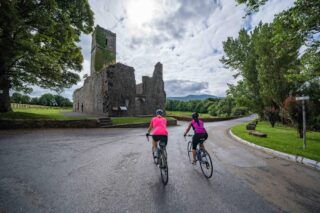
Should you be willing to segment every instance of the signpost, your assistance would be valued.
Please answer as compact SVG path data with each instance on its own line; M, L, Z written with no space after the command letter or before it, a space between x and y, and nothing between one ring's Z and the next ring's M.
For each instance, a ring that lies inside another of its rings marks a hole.
M305 105L305 101L308 100L309 100L309 96L302 96L300 97L296 97L296 101L302 101L302 108L303 124L303 141L304 143L303 147L305 150L306 146L306 120Z

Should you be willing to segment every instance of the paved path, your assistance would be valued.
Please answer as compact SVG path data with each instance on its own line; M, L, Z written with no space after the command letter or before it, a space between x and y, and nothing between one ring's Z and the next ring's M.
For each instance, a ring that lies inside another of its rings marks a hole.
M227 134L228 127L250 118L244 118L236 120L212 123L208 124L210 138L205 145L213 157L214 169L213 177L208 180L202 175L199 166L193 166L189 163L186 151L186 143L181 136L186 123L180 123L182 126L168 128L170 133L168 149L169 171L169 184L164 188L160 179L159 169L154 166L151 159L150 146L144 137L145 129L67 129L0 131L0 212L247 212L320 212L320 172L295 163L280 159L232 140Z

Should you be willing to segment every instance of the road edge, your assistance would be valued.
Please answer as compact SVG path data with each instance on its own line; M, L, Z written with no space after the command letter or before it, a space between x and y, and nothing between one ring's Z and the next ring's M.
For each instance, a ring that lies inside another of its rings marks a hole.
M266 152L268 153L284 159L288 160L305 165L311 167L320 171L320 162L306 158L301 156L288 154L268 148L260 146L245 140L233 134L233 133L230 127L228 131L228 132L231 137L232 138L237 141L247 145Z

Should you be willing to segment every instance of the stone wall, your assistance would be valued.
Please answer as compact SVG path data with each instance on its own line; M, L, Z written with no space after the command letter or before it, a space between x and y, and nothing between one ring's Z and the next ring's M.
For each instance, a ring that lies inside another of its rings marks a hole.
M142 80L143 88L143 94L145 97L145 101L143 105L142 104L142 109L145 113L143 114L154 114L156 109L165 109L166 95L164 88L163 73L163 69L162 65L159 61L155 66L154 72L152 77L145 76L144 75Z
M104 104L105 100L104 96L107 90L106 83L105 85L106 79L106 71L101 71L103 72L95 73L91 76L87 77L84 83L83 87L76 90L73 95L73 110L76 112L80 112L94 114L102 114L106 113L107 116L107 112L104 108L105 102Z
M135 115L135 104L136 84L134 70L133 68L119 63L110 66L107 68L108 90L108 95L107 99L109 100L108 104L109 108L109 116L130 116Z
M136 88L134 70L132 67L127 66L120 63L118 63L105 68L99 72L94 73L86 79L82 88L76 90L73 95L73 110L76 112L81 112L93 114L99 114L107 116L128 116L135 115L135 100Z
M100 72L103 68L109 65L117 63L116 62L116 34L97 25L92 35L91 56L91 69L90 71L91 75L96 72Z

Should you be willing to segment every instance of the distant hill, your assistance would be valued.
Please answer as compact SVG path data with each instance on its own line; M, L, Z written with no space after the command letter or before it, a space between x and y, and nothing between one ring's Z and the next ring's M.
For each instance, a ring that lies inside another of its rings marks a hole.
M212 95L205 94L201 95L189 95L181 97L167 97L168 100L178 100L183 101L198 100L204 100L210 98L212 98L216 99L221 98L213 95Z

